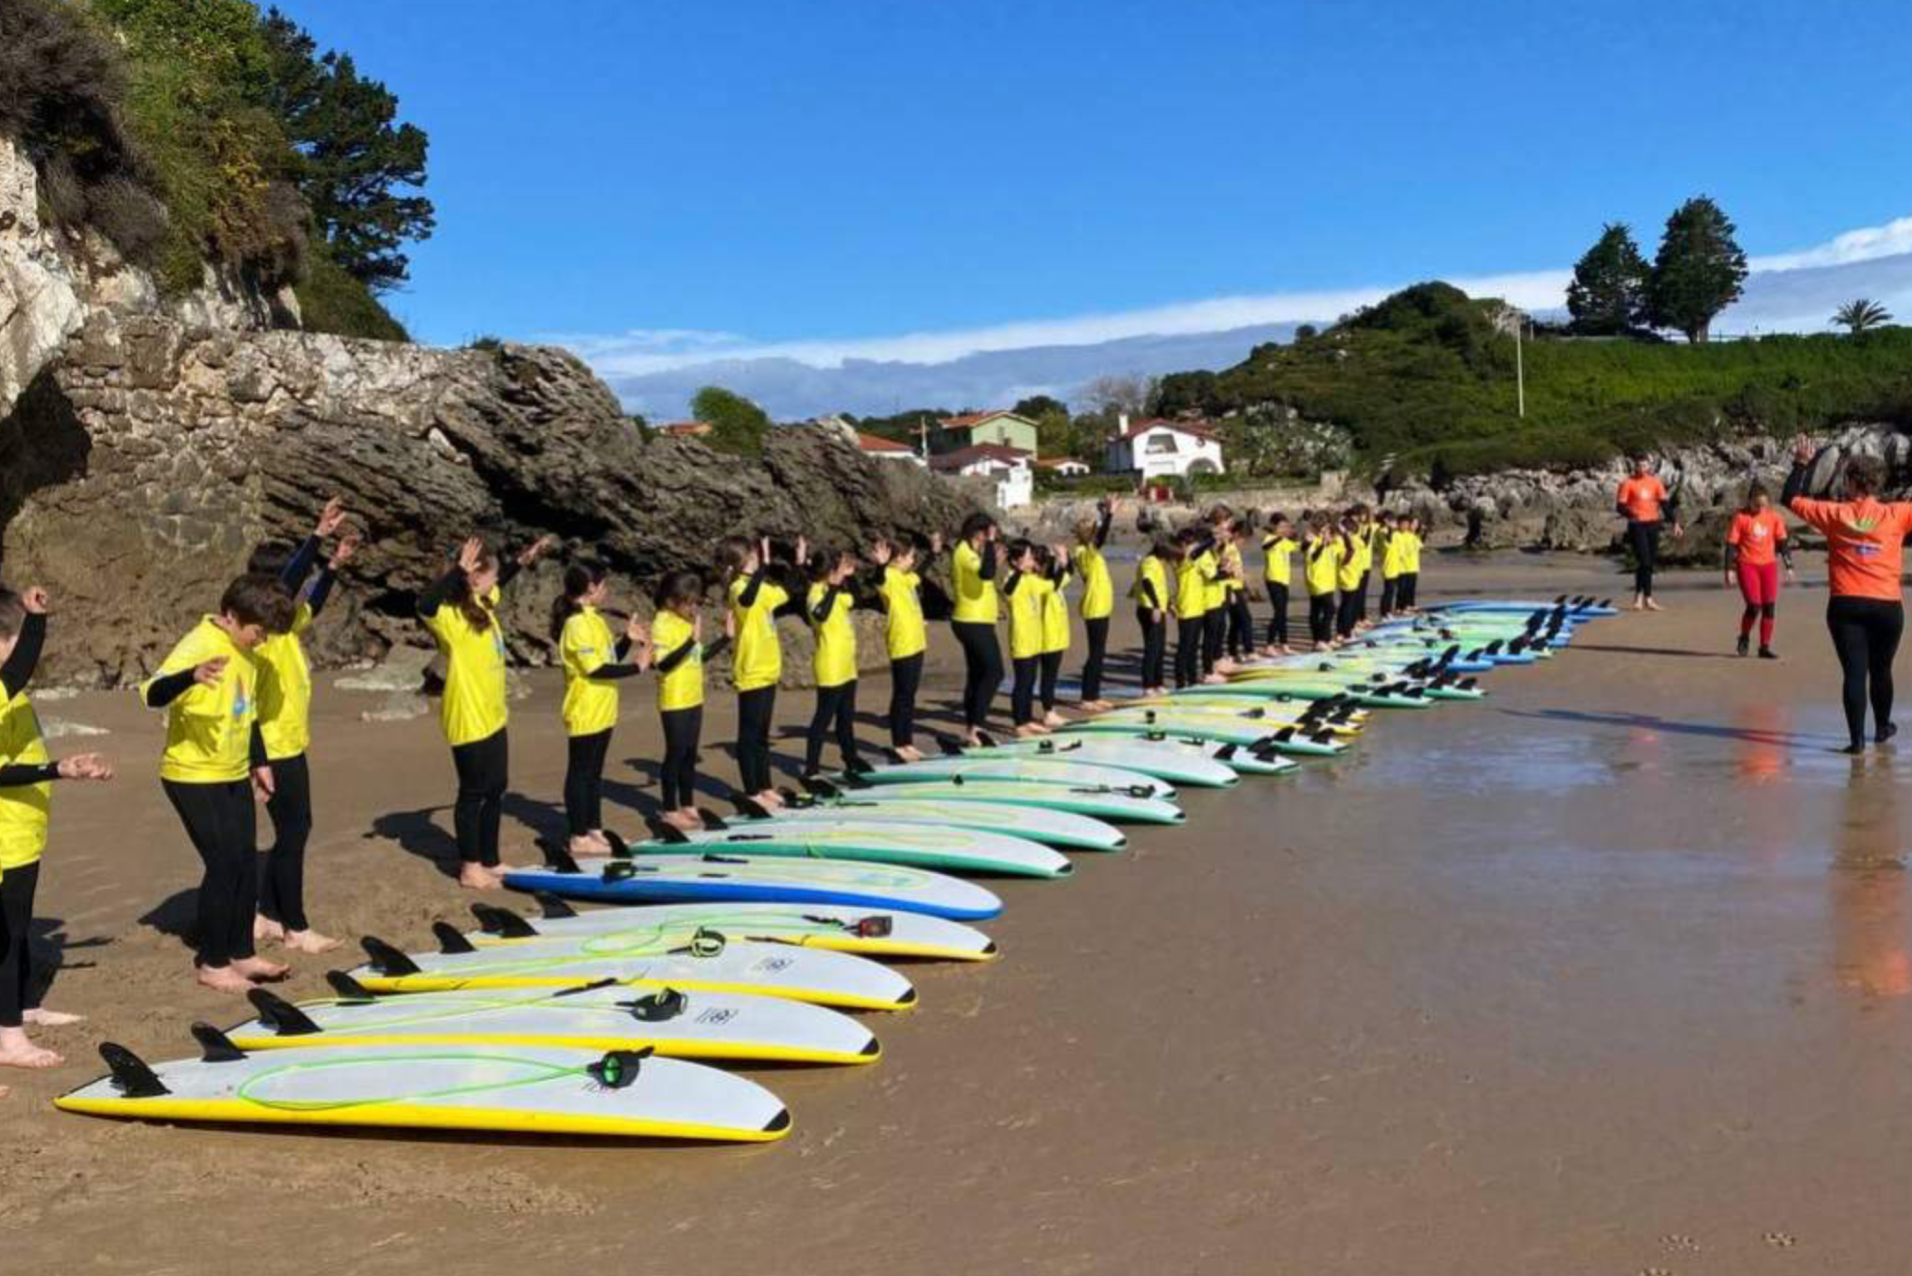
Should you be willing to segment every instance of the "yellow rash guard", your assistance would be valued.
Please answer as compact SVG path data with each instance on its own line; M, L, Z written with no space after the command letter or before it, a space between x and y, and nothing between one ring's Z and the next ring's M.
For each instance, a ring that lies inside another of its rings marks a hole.
M952 574L955 591L952 619L956 621L994 624L999 618L998 590L994 579L984 579L981 574L982 556L965 540L957 545L952 556ZM993 548L986 541L983 553L993 553Z
M141 690L142 699L153 681L222 657L227 663L219 681L211 687L195 683L167 706L167 737L160 768L161 778L184 783L222 783L247 779L251 769L251 735L257 716L258 665L253 653L243 649L208 615L178 643Z
M913 571L904 571L892 566L885 566L881 590L885 600L887 616L886 635L888 655L892 661L906 659L924 651L928 645L919 592L920 575Z
M310 708L312 697L310 666L302 647L301 635L310 628L315 614L309 604L302 602L296 607L294 625L288 633L271 635L254 650L259 668L258 710L260 726L270 761L294 758L306 752L310 743Z
M741 601L750 586L748 577L732 581L729 590L731 611L735 619L735 652L733 658L733 682L739 693L777 684L782 674L781 648L775 620L775 613L789 601L789 594L781 587L766 580L760 581L751 606L745 607Z
M591 736L613 728L618 720L620 696L615 680L594 680L592 675L604 665L616 663L615 642L610 625L594 607L584 606L566 620L561 633L560 648L565 680L562 716L569 737Z
M652 623L652 650L660 665L658 669L658 706L662 713L698 707L704 702L704 684L701 643L695 642L693 622L667 608L657 612ZM689 652L667 672L660 667L662 661L688 644L692 644Z
M487 739L509 724L505 644L502 629L494 610L501 591L494 587L479 603L489 623L481 628L473 624L458 605L443 603L422 620L446 657L447 671L441 706L441 725L448 743L454 747Z
M851 618L853 601L847 589L839 587L829 613L820 622L815 614L831 587L817 581L808 590L806 612L815 634L814 674L817 688L826 688L844 685L857 679L856 637Z

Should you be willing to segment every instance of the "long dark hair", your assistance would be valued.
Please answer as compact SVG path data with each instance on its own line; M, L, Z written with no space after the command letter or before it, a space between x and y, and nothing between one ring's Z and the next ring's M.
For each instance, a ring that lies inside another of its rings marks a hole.
M582 609L582 599L604 581L607 575L606 568L599 562L587 560L571 564L565 571L562 590L552 603L550 626L550 633L554 641L561 639L567 621Z
M705 590L705 580L698 572L680 571L666 575L660 582L654 596L654 601L658 610L673 609L687 604L694 605L702 601Z
M449 595L449 600L457 607L473 629L483 633L490 628L494 619L491 609L473 592L469 575L459 572ZM499 563L496 553L489 545L481 546L479 562L480 569L496 569Z
M722 575L723 582L726 587L743 573L744 565L758 548L757 544L741 536L730 536L718 543L716 561ZM759 567L766 565L760 562Z

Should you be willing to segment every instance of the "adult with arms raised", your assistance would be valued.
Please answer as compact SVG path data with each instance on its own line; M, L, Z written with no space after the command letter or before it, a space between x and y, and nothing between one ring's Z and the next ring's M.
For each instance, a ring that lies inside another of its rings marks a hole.
M1653 597L1654 574L1663 526L1670 521L1673 538L1678 539L1684 534L1679 520L1677 500L1668 491L1658 476L1652 473L1650 458L1642 454L1632 458L1632 474L1619 485L1615 498L1617 512L1627 520L1626 543L1636 559L1634 610L1662 610Z
M952 557L953 608L951 629L963 652L965 667L963 702L965 745L982 745L988 711L1002 680L1004 668L997 628L1000 612L997 579L1003 556L999 529L993 519L983 513L973 513L964 521Z
M1863 753L1868 699L1874 717L1874 740L1882 745L1897 733L1891 714L1894 696L1892 665L1904 628L1901 580L1903 540L1912 527L1912 503L1879 501L1876 495L1885 482L1885 465L1875 457L1857 456L1845 462L1844 500L1818 500L1800 496L1814 452L1803 437L1795 443L1792 468L1782 490L1782 504L1826 537L1830 594L1826 621L1843 673L1843 705L1849 732L1848 755Z

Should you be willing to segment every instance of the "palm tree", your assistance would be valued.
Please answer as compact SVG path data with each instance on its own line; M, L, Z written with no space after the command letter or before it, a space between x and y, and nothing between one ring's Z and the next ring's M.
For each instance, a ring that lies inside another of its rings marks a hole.
M1847 303L1836 311L1832 319L1833 323L1847 328L1851 335L1857 336L1870 329L1882 326L1890 321L1892 317L1880 303L1864 298L1859 298Z

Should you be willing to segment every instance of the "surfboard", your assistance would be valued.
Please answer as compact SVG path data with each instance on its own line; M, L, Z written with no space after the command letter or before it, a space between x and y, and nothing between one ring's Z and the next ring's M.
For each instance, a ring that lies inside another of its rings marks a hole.
M628 849L638 856L680 855L689 850L738 856L866 861L958 873L1047 878L1067 877L1075 868L1067 857L1036 841L1007 833L863 819L858 813L846 811L829 818L785 820L774 817L713 830L682 832L672 829L669 837L634 843Z
M918 800L869 801L862 796L867 790L835 797L786 795L786 803L767 813L776 820L827 820L845 817L939 827L1004 831L1050 846L1079 850L1112 851L1125 847L1127 839L1121 830L1102 820L1057 809L986 802ZM750 828L749 820L731 819L731 827Z
M565 938L531 940L519 945L483 948L445 942L457 932L441 923L438 933L447 951L403 953L373 936L361 940L370 961L347 973L358 985L375 994L568 987L611 981L620 986L763 995L850 1009L903 1010L915 1004L917 994L908 980L891 968L855 954L778 943L730 939L721 932L705 931L689 937L669 934L650 944Z
M106 1043L99 1048L110 1073L54 1100L63 1111L126 1119L219 1123L328 1125L735 1142L767 1142L785 1137L792 1122L782 1101L756 1082L718 1069L638 1051L596 1052L524 1046L365 1046L323 1051L244 1053L206 1024L193 1029L204 1050L201 1057L149 1065L121 1045Z
M734 904L694 904L606 907L579 913L554 895L539 896L540 914L531 918L502 905L475 902L471 909L481 928L462 937L476 946L514 947L530 939L609 937L626 948L652 945L671 935L694 936L698 930L713 930L734 938L763 940L856 953L879 958L984 961L995 959L999 947L987 934L965 924L918 913L812 905Z
M1366 720L1332 714L1309 714L1293 702L1283 703L1268 697L1257 697L1238 693L1168 697L1143 702L1133 710L1126 709L1116 716L1127 718L1153 713L1159 721L1230 719L1257 726L1267 732L1294 725L1309 734L1324 732L1335 737L1355 737L1366 729Z
M643 993L617 984L553 990L472 990L376 998L341 975L337 978L338 998L290 1003L261 988L249 994L258 1016L224 1031L240 1050L355 1048L359 1046L528 1046L601 1052L648 1049L669 1058L847 1065L873 1064L882 1054L876 1038L860 1021L828 1008L784 998L665 989Z
M886 785L950 779L981 780L1096 786L1138 791L1141 796L1172 800L1176 795L1173 785L1113 767L1046 759L945 757L929 758L919 762L884 765L859 773L853 780L838 780L857 785Z
M1001 912L1001 899L981 886L943 874L897 865L831 860L759 860L713 853L704 855L648 856L640 860L594 858L577 861L575 867L522 868L506 873L505 886L527 892L546 891L564 897L611 903L730 903L817 904L919 912L957 920L981 920Z
M1071 724L1061 731L1073 736L1079 734L1143 735L1165 731L1241 746L1255 751L1326 757L1339 754L1346 747L1329 734L1294 725L1271 726L1246 719L1175 714L1168 711L1152 716L1147 712L1135 715L1105 715Z
M1204 753L1143 741L1085 740L1057 740L1052 737L1034 740L1020 740L962 749L962 758L1029 758L1090 763L1131 771L1178 786L1225 789L1241 782L1239 773Z
M947 780L898 783L847 790L844 795L861 802L921 801L950 802L972 801L1024 806L1074 813L1117 824L1177 825L1185 821L1185 815L1176 803L1146 796L1145 790L1127 783L1118 788L1103 785L967 779L958 775Z

